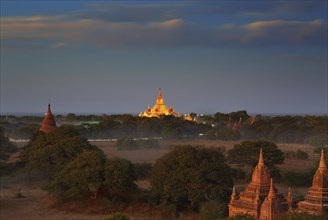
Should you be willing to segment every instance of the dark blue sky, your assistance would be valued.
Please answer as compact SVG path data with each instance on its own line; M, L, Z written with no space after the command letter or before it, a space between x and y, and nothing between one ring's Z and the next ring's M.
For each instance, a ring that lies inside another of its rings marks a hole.
M175 1L45 1L12 1L1 0L1 113L18 112L34 113L46 111L47 100L51 98L53 113L69 112L82 113L138 113L145 110L148 104L154 105L158 87L161 87L166 105L172 105L175 110L182 113L195 112L199 113L228 112L244 109L251 113L314 114L327 114L327 1Z

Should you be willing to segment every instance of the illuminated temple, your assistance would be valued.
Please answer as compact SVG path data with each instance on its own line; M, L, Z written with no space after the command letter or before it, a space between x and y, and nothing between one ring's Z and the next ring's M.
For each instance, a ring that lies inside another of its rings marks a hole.
M298 203L298 207L299 211L305 212L316 215L320 215L324 212L328 212L328 171L324 158L324 152L322 149L321 154L319 166L313 178L312 186L309 190L307 195L305 196L304 201L302 201Z
M175 112L171 106L168 108L165 104L162 96L161 89L159 89L157 99L155 104L151 109L149 105L148 106L148 107L144 112L139 114L139 117L158 117L158 118L163 115L172 115L176 117L180 117L180 114Z
M51 109L50 102L48 105L48 109L47 113L46 113L40 129L40 131L42 131L46 133L48 133L55 129L56 127L56 123L52 114Z
M261 148L258 165L255 168L252 175L252 181L248 185L245 190L238 195L234 187L233 191L229 205L229 217L231 217L240 214L247 214L253 216L257 220L274 220L279 215L284 212L288 211L288 203L282 194L278 192L276 188L271 179L268 168L265 166L262 154L262 150Z

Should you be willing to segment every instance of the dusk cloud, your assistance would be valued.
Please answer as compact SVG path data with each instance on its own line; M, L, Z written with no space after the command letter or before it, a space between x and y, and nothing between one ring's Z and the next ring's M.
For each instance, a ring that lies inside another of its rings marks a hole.
M324 31L327 25L323 20L318 19L310 21L282 20L256 21L240 25L238 24L228 23L221 25L203 25L186 21L178 18L162 21L141 23L129 22L120 22L102 21L91 19L81 19L71 20L64 17L50 17L20 17L2 18L1 33L1 37L5 46L8 41L12 45L16 42L30 42L41 41L50 42L50 48L58 48L62 47L68 43L71 45L82 45L87 44L100 47L182 47L186 46L199 47L224 47L228 46L233 47L243 45L253 45L262 46L276 44L318 44L323 43L328 34ZM56 42L61 42L59 46Z

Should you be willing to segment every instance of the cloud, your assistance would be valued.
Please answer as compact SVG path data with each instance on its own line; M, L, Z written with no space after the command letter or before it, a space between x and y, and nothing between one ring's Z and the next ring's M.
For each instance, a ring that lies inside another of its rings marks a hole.
M133 22L137 23L150 22L160 22L177 18L187 20L192 17L206 17L211 16L220 17L225 16L234 17L239 16L248 17L265 18L277 16L301 16L321 13L321 16L324 18L323 8L327 8L327 3L319 0L307 1L297 1L293 0L277 1L268 0L252 1L242 1L238 0L222 1L208 1L197 0L193 1L173 2L163 2L135 4L121 2L103 3L98 3L88 4L89 8L71 13L70 16L79 19L89 19L114 22Z
M295 43L313 43L320 42L322 43L327 36L327 32L322 30L326 30L327 25L323 20L318 19L310 21L281 20L261 21L252 22L243 26L248 31L248 35L244 36L244 41L248 42L251 41L257 41L255 40L274 42L280 43L284 42Z
M205 25L200 23L190 22L180 18L173 18L162 21L140 22L118 22L90 19L73 19L69 17L50 16L46 17L20 17L2 18L1 33L1 40L4 44L9 43L12 47L16 41L18 46L29 42L38 43L42 42L45 47L56 48L60 48L68 45L72 46L77 45L92 45L98 47L127 47L131 48L146 47L225 47L252 46L267 46L279 44L320 44L325 45L327 23L319 19L309 21L289 20L268 20L264 21L260 20L242 24L226 23L219 25Z

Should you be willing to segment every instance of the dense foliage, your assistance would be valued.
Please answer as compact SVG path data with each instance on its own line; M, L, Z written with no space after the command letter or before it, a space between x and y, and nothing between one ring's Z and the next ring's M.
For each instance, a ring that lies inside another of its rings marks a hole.
M246 123L243 127L241 137L245 139L258 139L265 138L275 142L294 143L304 143L311 144L315 146L320 145L324 145L328 143L328 116L286 116L268 117L264 117L258 116L255 121L252 125Z
M284 155L282 151L278 149L277 145L271 142L267 141L244 141L239 144L236 144L232 149L227 152L228 156L228 160L230 163L238 165L240 167L249 166L254 167L258 164L260 148L262 148L264 162L269 169L272 177L280 177L279 170L274 166L283 163L284 159Z
M218 112L213 115L197 115L193 112L192 114L196 121L188 121L171 116L164 116L161 118L142 118L128 114L118 115L77 115L70 113L65 116L58 115L54 118L58 123L74 125L75 127L83 137L95 139L100 138L123 138L127 137L142 138L160 137L169 139L172 138L202 138L222 140L233 140L266 139L275 142L310 144L316 146L326 145L328 142L328 116L313 116L309 115L303 116L266 116L258 115L255 117L250 117L245 109L237 112L225 113ZM19 138L29 138L42 121L42 117L30 116L0 116L1 120L1 124L12 137ZM242 123L236 129L229 125L238 123L241 119Z
M76 200L81 199L96 198L100 191L101 186L103 181L102 174L103 167L105 160L104 155L98 152L93 151L85 151L78 155L74 160L69 163L60 171L56 174L54 179L48 187L47 189L52 193L58 196L58 198L65 200Z
M132 197L134 191L136 191L136 186L134 182L135 178L133 164L129 161L125 159L119 158L113 158L108 160L107 160L104 166L103 177L104 177L103 186L103 190L106 195L113 199L123 200L127 200Z
M152 196L156 203L170 208L174 211L179 211L185 209L199 210L201 203L211 200L215 200L221 203L225 203L228 201L231 191L232 184L231 169L225 162L225 158L219 150L213 149L198 148L190 146L176 146L174 150L165 155L157 161L154 165L151 176Z
M85 151L101 151L96 147L89 144L85 139L81 138L77 132L73 129L69 127L59 127L52 132L48 134L41 132L37 133L31 140L25 148L21 155L22 162L26 164L28 168L40 171L44 175L48 177L52 177L56 173L64 168L68 163L72 161L80 154Z

